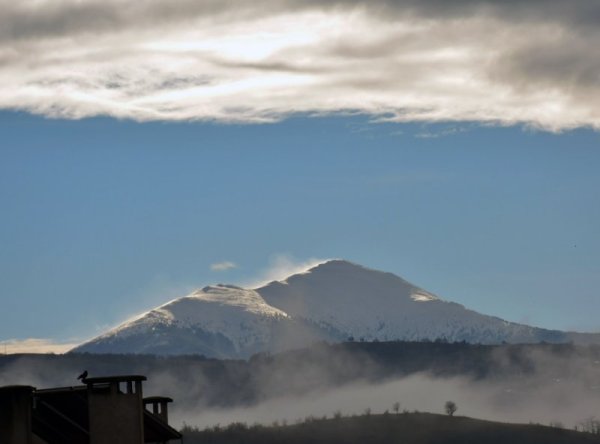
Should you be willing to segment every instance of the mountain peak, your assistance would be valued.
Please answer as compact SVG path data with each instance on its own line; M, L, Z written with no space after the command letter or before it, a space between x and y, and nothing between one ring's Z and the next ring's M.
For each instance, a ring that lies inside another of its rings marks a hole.
M382 278L388 285L388 280L393 279L397 285L406 286L420 292L424 291L398 276L392 273L382 271L366 267L348 260L340 259L330 259L301 272L293 274L280 281L273 281L262 287L279 284L289 284L294 282L319 279L333 280L340 283L361 281L363 284L368 281L377 288L382 282Z
M369 268L354 262L348 260L336 258L337 259L330 259L316 264L305 270L294 273L281 280L275 280L263 285L266 286L277 283L282 284L286 284L290 279L293 280L300 276L321 275L331 274L333 276L340 276L346 274L351 275L357 273L372 273L393 275L392 274Z
M318 270L350 270L359 269L368 270L368 268L356 263L347 260L341 259L331 259L318 264L306 271L310 272Z

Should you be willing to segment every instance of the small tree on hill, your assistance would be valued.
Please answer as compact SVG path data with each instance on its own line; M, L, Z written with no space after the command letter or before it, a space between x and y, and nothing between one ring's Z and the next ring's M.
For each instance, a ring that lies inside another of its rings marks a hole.
M400 408L400 404L399 402L395 402L393 405L393 410L397 415L399 412Z
M449 416L453 416L453 415L457 410L457 404L452 401L447 401L445 404L445 411Z
M590 417L580 423L580 429L581 431L597 435L600 435L600 421L595 419L594 417Z

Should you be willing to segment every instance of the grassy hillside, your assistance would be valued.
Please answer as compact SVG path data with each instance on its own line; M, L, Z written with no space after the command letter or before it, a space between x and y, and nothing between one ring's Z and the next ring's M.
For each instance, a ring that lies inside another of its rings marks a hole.
M234 424L228 427L199 430L189 427L184 428L184 443L189 444L283 444L386 444L399 443L422 444L553 444L585 444L600 443L600 436L557 428L535 425L510 424L425 413L403 413L401 414L384 414L309 420L299 424L291 425L257 426L248 427L243 424Z

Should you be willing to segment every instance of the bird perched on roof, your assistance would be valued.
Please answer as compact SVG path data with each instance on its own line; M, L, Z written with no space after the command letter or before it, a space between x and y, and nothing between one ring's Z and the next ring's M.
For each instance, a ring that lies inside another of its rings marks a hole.
M88 371L86 370L76 378L79 380L80 380L84 381L87 377L88 375Z

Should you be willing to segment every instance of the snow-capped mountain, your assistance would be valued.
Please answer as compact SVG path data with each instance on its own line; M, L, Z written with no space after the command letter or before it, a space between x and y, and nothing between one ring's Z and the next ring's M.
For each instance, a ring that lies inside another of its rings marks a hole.
M220 284L215 286L207 286L188 295L169 302L113 329L102 335L78 347L74 351L102 353L202 354L212 357L226 358L231 357L247 357L254 353L267 350L282 350L289 344L301 346L322 336L317 332L313 333L311 328L290 318L286 313L266 303L258 292L231 285Z
M213 357L247 357L259 351L275 351L306 345L318 339L331 341L356 340L432 340L443 338L452 341L463 341L480 343L561 342L600 342L600 335L563 332L538 328L506 321L469 310L461 305L443 300L393 274L370 269L342 260L331 260L281 281L275 281L256 289L246 289L229 285L210 286L169 302L78 347L73 351L90 352L178 354L198 353Z

